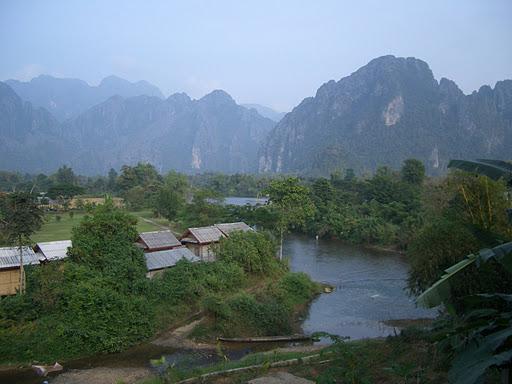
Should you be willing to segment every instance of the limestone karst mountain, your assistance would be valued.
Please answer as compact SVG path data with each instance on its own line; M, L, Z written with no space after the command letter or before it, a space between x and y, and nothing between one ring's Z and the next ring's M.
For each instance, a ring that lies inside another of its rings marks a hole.
M499 81L494 88L483 86L480 90L469 95L464 95L454 82L443 78L438 83L426 62L413 58L399 58L392 56L385 56L373 60L352 74L336 82L331 80L320 87L314 97L307 98L280 121L270 134L260 152L259 167L260 172L291 172L315 174L327 174L336 169L352 168L360 172L373 171L378 165L387 165L397 168L406 158L418 158L425 163L430 174L443 173L450 158L473 159L477 157L507 159L512 158L512 80Z

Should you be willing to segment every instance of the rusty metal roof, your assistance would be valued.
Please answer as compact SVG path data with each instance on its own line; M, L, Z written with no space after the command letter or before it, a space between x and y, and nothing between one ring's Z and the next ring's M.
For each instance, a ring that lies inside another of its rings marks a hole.
M215 224L215 227L219 228L222 232L224 235L229 236L231 232L240 231L246 232L248 231L252 231L253 229L248 225L244 222L236 222L232 223L225 223Z
M20 263L20 259L19 248L15 247L5 247L0 249L0 269L7 269L12 268L19 267ZM39 264L39 259L32 249L28 246L22 247L23 257L23 265L28 265Z
M43 258L49 261L65 259L67 255L68 248L72 246L71 240L61 240L63 241L41 242L36 244L35 249L36 253L41 254Z
M162 231L144 232L139 234L139 239L147 246L147 250L169 248L182 245L170 230L166 230Z
M182 241L202 244L206 244L214 242L218 242L224 235L220 230L220 229L215 226L211 226L207 227L189 228L185 234L182 238Z
M182 246L177 248L172 249L153 252L145 254L146 264L148 271L151 271L171 267L175 265L179 261L182 259L185 259L194 263L201 260L191 252L188 248Z

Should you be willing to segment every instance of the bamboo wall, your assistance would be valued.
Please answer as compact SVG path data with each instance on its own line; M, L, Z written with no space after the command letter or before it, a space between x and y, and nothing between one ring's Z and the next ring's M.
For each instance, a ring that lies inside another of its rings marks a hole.
M16 268L17 269L0 270L0 296L11 295L16 294L19 289L20 269Z

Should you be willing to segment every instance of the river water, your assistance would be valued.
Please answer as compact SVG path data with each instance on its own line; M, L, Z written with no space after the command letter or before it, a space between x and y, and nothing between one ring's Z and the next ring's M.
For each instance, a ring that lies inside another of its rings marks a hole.
M385 324L384 321L392 320L419 319L435 317L436 311L417 308L413 300L405 291L408 268L408 264L403 256L397 253L381 252L348 245L332 240L320 240L299 236L294 236L287 239L282 252L289 260L292 271L302 271L308 273L313 280L335 286L334 292L320 295L311 305L303 326L305 334L322 331L355 339L387 336L398 331L393 327Z
M395 333L397 329L383 323L388 320L432 318L436 315L435 311L417 308L405 290L408 269L408 265L404 257L395 253L381 252L348 245L332 240L318 240L304 236L291 236L285 240L283 253L289 260L291 270L307 272L314 281L327 283L336 287L333 293L320 295L313 301L303 323L303 329L306 334L321 331L357 339L386 336ZM168 361L193 359L207 362L211 357L152 346L148 344L135 347L123 353L89 358L67 363L66 368L83 369L97 367L118 367L122 366L139 367L149 367L149 359L156 359L165 354ZM0 372L0 383L31 384L40 384L42 380L29 371ZM238 358L249 350L244 351L232 351L232 358Z

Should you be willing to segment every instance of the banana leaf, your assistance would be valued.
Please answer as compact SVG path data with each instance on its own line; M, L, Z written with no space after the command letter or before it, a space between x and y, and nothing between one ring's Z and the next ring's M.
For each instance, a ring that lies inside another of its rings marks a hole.
M500 366L509 363L512 358L512 350L509 349L501 352L497 352L512 336L512 327L498 331L484 337L480 340L472 340L469 346L454 359L452 367L449 373L450 382L457 384L473 384L481 381L484 377L486 370L492 366Z
M451 292L450 287L450 283L453 277L460 272L474 263L478 266L491 260L494 260L502 264L506 270L512 273L512 241L490 249L483 249L479 251L478 255L470 254L466 258L447 269L440 279L418 297L416 301L419 306L430 308L443 304L449 304Z
M419 306L430 308L438 306L449 301L451 293L450 282L453 276L460 272L469 266L475 263L477 256L473 254L470 254L464 259L456 264L445 270L445 272L440 279L418 297L416 301Z
M512 183L512 164L499 160L479 159L475 161L461 160L451 160L448 165L448 168L455 168L466 171L484 175L494 180L498 180L502 178L508 183Z

